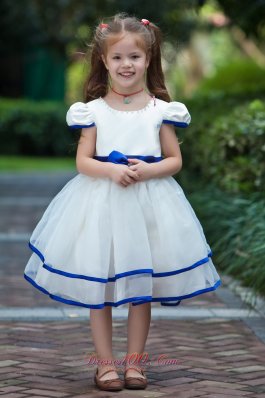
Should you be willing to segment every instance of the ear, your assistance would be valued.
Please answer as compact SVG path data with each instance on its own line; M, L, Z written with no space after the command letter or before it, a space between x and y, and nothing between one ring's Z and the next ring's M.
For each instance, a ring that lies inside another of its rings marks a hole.
M149 66L150 62L150 57L148 54L146 57L146 63L145 61L146 70Z
M106 60L104 54L101 54L101 58L107 70L108 70L108 68Z

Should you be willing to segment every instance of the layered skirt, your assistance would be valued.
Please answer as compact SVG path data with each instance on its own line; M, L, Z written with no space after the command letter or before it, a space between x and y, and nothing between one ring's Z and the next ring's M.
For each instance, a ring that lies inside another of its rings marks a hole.
M220 279L211 259L212 254L200 223L180 186L173 177L156 178L122 187L108 178L96 178L79 174L70 180L51 202L32 234L29 244L32 254L25 269L25 278L34 286L54 299L69 304L92 308L102 308L106 306L123 306L130 302L134 305L150 302L158 302L162 305L178 305L180 301L217 288L220 284Z

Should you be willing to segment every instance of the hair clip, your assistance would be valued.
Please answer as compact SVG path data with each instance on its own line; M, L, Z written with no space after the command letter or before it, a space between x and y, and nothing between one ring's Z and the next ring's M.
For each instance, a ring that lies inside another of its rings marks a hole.
M108 28L110 26L108 24L102 23L99 25L100 29Z
M141 19L141 23L146 26L150 24L150 21L146 19Z

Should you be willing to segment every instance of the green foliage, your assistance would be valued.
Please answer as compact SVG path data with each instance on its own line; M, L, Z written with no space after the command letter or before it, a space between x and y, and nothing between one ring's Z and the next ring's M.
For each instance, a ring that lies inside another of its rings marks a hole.
M237 107L228 115L216 119L208 131L209 135L205 145L209 154L205 154L208 158L208 165L209 177L217 182L219 186L232 192L252 192L258 190L264 192L265 178L265 103L257 100L249 104Z
M23 100L0 99L0 138L1 142L0 151L1 154L8 154L58 156L68 156L74 153L75 147L73 135L69 130L66 124L65 116L67 110L65 104L58 102L38 102Z
M265 242L265 203L264 194L265 172L265 103L260 99L253 99L254 94L246 93L239 95L226 94L221 92L213 92L209 97L202 96L186 102L192 116L192 125L181 135L184 164L184 171L179 174L181 184L186 192L190 192L188 197L202 223L204 229L214 253L213 262L224 271L242 280L245 285L253 288L255 292L265 295L265 273L264 268Z
M80 0L47 0L43 1L37 0L25 0L21 2L16 2L16 8L9 0L2 0L0 7L0 21L1 31L0 50L10 53L32 45L46 45L58 50L61 54L65 52L65 45L74 39L79 45L88 39L91 31L84 33L82 26L93 27L100 19L121 11L130 13L140 18L147 18L160 25L168 40L175 42L177 37L178 43L187 42L190 38L191 34L198 25L198 9L207 1L203 0L179 0L175 2L171 0L165 0L159 3L159 7L154 7L153 0L142 1L138 0L119 0L115 1L103 0L92 0L88 1ZM264 34L264 1L256 0L250 2L246 0L239 2L235 0L218 0L218 2L233 23L238 25L248 34L253 34L258 37Z
M214 182L221 188L229 192L243 192L248 193L258 191L264 193L265 173L265 104L260 100L248 101L241 105L237 105L236 99L232 97L222 97L217 100L212 98L212 102L208 99L197 104L194 102L186 103L193 117L192 125L183 135L182 153L183 151L184 164L193 175L200 175L201 179Z
M0 26L1 30L0 51L5 54L19 51L32 46L49 47L63 55L67 51L66 46L70 43L77 45L82 50L86 49L85 43L90 40L95 26L103 19L111 16L119 12L125 12L140 18L147 18L160 26L167 39L173 42L174 44L188 42L197 25L199 0L180 0L176 2L165 0L159 3L159 7L154 7L153 0L142 1L138 0L118 0L114 1L104 0L92 0L88 1L80 0L44 0L25 0L21 2L17 2L16 7L8 0L2 0L0 6Z
M265 14L265 2L260 0L241 0L240 2L237 0L217 0L226 15L230 18L232 24L239 26L246 34L250 36L253 35L261 40L264 38Z
M66 100L68 103L72 103L78 101L83 98L83 84L89 72L89 69L87 65L84 60L80 60L80 61L73 63L68 67L66 77L66 85L68 89L67 88L66 95Z
M255 63L246 59L237 59L219 68L214 76L203 80L196 91L200 94L208 94L224 92L234 94L243 94L255 92L263 90L265 93L265 71Z
M0 156L0 172L15 172L22 173L26 171L38 170L39 171L61 171L59 170L68 171L76 171L75 160L76 159L68 157L66 158L58 157L60 158L54 157L50 158L46 157L41 157L13 156L7 155L9 156Z
M243 195L232 195L226 193L212 185L197 190L189 195L189 199L202 223L206 236L210 238L209 243L213 251L213 259L216 265L226 273L228 273L242 280L244 284L254 289L255 292L265 295L265 271L264 267L265 245L265 200L258 194L250 194L247 198ZM192 184L192 180L189 180L189 184Z

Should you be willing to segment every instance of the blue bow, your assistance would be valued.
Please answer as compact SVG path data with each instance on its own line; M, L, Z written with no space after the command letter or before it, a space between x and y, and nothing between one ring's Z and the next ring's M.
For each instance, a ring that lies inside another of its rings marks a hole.
M136 158L140 160L142 160L149 163L152 163L160 161L164 158L160 157L156 157L151 155L126 155L118 151L113 150L108 156L94 156L94 159L101 161L108 162L110 162L118 164L123 164L128 165L128 159L131 158Z
M128 165L128 157L124 154L118 151L113 150L108 156L108 161L111 162L115 163Z

